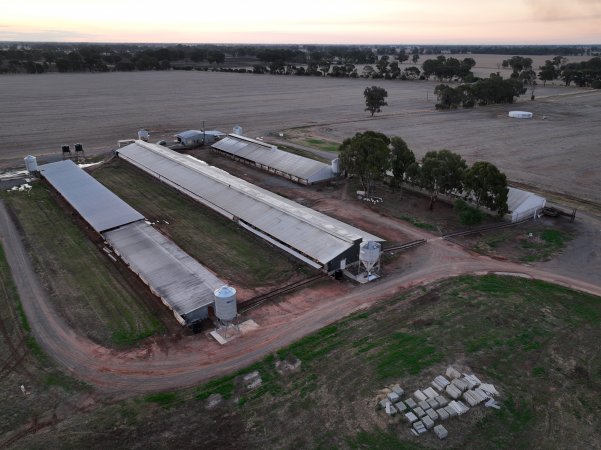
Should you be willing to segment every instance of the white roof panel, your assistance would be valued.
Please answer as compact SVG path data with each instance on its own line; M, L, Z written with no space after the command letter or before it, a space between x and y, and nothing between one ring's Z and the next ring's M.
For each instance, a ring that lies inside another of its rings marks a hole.
M39 170L44 177L91 226L99 233L119 226L144 219L142 215L70 160L64 160L39 166Z
M194 321L196 317L195 312L214 303L214 290L225 284L213 274L152 226L143 221L127 225L103 234L104 237L129 266L136 273L157 292L160 297L180 316L188 322Z
M168 181L179 189L209 205L241 220L315 260L325 265L359 241L384 241L382 239L266 190L256 186L188 155L183 155L161 146L137 141L135 143L117 150L120 156L164 181Z
M230 134L212 145L212 147L235 156L249 160L308 181L314 175L325 170L326 172L331 170L330 165L308 158L281 150L274 146L258 141L234 134Z

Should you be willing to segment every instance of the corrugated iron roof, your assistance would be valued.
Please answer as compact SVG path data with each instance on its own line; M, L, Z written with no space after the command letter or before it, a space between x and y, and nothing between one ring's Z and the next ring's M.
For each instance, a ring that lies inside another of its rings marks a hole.
M509 187L508 192L507 204L510 212L518 212L522 209L529 209L533 207L538 205L542 208L546 201L546 199L535 194L534 193L515 188Z
M212 145L212 147L235 156L246 159L297 177L306 180L322 171L329 171L331 179L331 170L330 165L298 155L281 150L274 146L255 140L234 134L230 134ZM327 179L325 176L321 179Z
M39 166L40 172L48 181L87 222L99 233L126 224L145 219L142 215L70 160L64 160Z
M163 180L168 180L190 195L245 222L323 264L328 263L360 241L384 241L382 239L266 190L256 186L188 155L183 155L157 145L137 141L135 143L117 150L120 156Z
M160 297L169 304L174 311L188 322L196 320L194 312L214 303L214 290L226 283L219 279L174 243L150 225L143 221L127 225L103 234L105 238L129 266L136 273L157 292Z

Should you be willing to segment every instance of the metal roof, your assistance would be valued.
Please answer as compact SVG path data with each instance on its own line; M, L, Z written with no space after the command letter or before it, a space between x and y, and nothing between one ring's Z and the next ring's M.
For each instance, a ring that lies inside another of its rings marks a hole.
M546 204L546 199L535 194L534 193L515 188L509 187L508 192L507 204L510 212L518 212L522 210L528 210L534 207L538 207L542 208Z
M384 241L382 239L266 190L233 176L226 172L188 155L183 155L158 145L138 141L118 150L119 156L206 205L231 218L237 218L317 261L325 265L360 241Z
M214 303L214 290L226 283L219 279L169 239L146 222L142 221L127 225L102 234L112 247L130 267L137 274L181 317L188 322L194 321L196 311Z
M212 147L237 157L246 159L305 180L317 181L332 178L331 166L327 164L308 158L281 150L274 146L255 140L234 134L229 135L213 144Z
M91 226L99 233L126 224L145 219L143 216L70 160L64 160L39 166L39 170L44 177Z
M203 131L195 130L189 130L178 133L174 136L182 138L184 139L191 138L204 135L209 136L221 136L226 134L217 130L208 130L204 132Z

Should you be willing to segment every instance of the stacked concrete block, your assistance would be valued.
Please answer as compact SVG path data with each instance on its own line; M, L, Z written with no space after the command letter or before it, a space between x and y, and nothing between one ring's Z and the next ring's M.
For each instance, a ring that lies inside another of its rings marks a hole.
M446 406L448 403L447 399L444 396L440 395L438 396L437 396L435 400L437 401L440 406Z
M499 395L498 391L495 389L494 385L490 384L482 383L480 385L480 389L481 389L486 393L491 396L495 396Z
M437 436L441 440L446 438L448 436L448 432L442 425L438 425L434 427L434 432Z
M401 401L399 402L394 404L395 407L398 411L402 413L406 411L407 409L407 407L405 403Z
M462 392L462 391L452 384L448 384L450 385L446 386L445 391L449 397L456 400L457 399L461 396Z
M438 376L432 381L431 385L436 389L441 392L450 382L443 376Z
M460 378L461 374L455 369L451 366L449 367L448 367L445 373L446 377L450 379L455 379Z
M469 387L467 382L465 380L461 379L455 379L450 383L462 392L466 391L468 388Z
M436 398L431 398L427 400L428 406L433 409L436 409L440 406Z
M385 409L390 402L388 399L382 399L379 403L379 405L381 409Z
M413 395L415 399L419 402L419 401L423 401L427 399L428 397L419 389L415 391Z
M463 379L468 385L468 389L473 389L481 384L480 380L474 375L473 374L467 375L469 374L462 374L464 375Z
M413 412L420 418L421 418L426 415L425 411L420 407L416 407Z
M423 391L425 395L429 398L435 398L435 397L440 394L431 387L428 387Z
M415 430L418 435L424 434L427 430L423 422L421 421L415 421L413 425L413 429Z
M427 401L425 400L421 401L418 404L419 407L425 410L429 408L431 408L430 407Z
M385 411L389 416L394 416L397 412L396 408L391 404L389 402L386 406Z
M434 421L438 419L439 417L435 410L431 409L427 409L429 410L426 410L426 413L429 418Z
M459 415L465 414L469 411L469 407L466 406L463 402L459 401L451 401L449 404L450 407L454 409L457 413Z
M393 386L392 386L391 390L399 396L399 398L403 396L404 395L404 391L398 384Z
M409 412L405 414L405 416L406 420L410 423L413 423L417 421L418 419L418 418L413 412Z
M411 398L409 398L405 400L405 404L406 404L408 408L413 409L414 409L417 407L417 403Z
M397 393L393 392L391 392L387 394L387 396L391 403L395 403L399 401L400 401L400 397Z
M456 409L450 405L448 405L444 408L452 419L452 417L454 417L458 416L458 413Z
M466 391L463 395L464 400L472 407L478 405L484 401L489 397L482 391L478 389L476 390L470 390Z
M445 420L447 420L450 416L448 412L447 412L445 408L439 408L441 409L437 409L436 411L440 419L444 421Z
M426 429L430 429L434 427L434 421L427 416L425 416L421 419L426 428Z

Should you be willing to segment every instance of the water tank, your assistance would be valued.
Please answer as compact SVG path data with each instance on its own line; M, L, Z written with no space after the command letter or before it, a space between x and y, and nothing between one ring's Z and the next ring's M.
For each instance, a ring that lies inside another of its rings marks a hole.
M62 152L65 153L71 153L70 148L70 146L68 145L62 145Z
M80 143L76 143L75 145L74 143L75 152L83 152L83 145Z
M233 134L240 135L242 136L243 134L243 128L239 125L237 125L233 127Z
M381 252L381 243L373 241L368 241L360 244L359 258L361 262L366 268L369 273L379 260Z
M144 129L138 131L138 139L148 142L150 135L148 131Z
M532 112L520 111L510 111L508 115L508 116L512 118L525 119L532 119L533 115L533 113Z
M225 322L231 322L236 317L237 313L236 293L236 289L230 286L222 286L214 291L215 303L215 314L217 318Z
M30 174L38 171L37 160L35 156L29 155L24 158L25 164L27 170Z
M333 174L339 174L340 169L339 164L339 159L337 158L331 161L331 169Z

